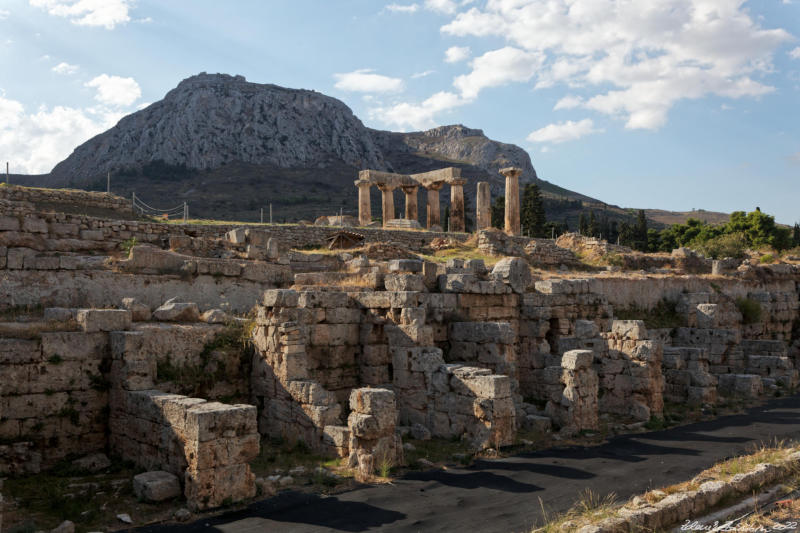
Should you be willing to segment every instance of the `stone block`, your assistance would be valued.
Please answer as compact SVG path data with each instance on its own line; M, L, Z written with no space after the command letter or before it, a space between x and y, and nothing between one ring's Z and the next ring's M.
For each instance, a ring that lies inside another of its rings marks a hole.
M48 226L46 221L37 217L33 216L27 216L23 219L22 226L22 231L32 233L39 233L48 234Z
M423 268L423 262L419 260L409 259L396 259L389 261L388 268L389 272L416 273L422 272Z
M122 303L123 308L131 312L132 320L137 322L148 321L152 318L152 313L149 306L139 302L134 298L123 298Z
M262 300L262 304L267 307L297 307L299 299L299 295L296 291L288 289L272 289L264 292Z
M624 339L637 340L647 339L647 332L643 321L637 320L614 320L612 323L612 333L616 336Z
M530 268L526 261L518 257L507 257L500 260L494 267L491 273L492 277L510 286L513 291L519 294L523 294L531 283L532 279Z
M153 312L152 318L157 321L180 322L196 322L200 320L200 313L197 304L189 302L175 302L173 298L164 303Z
M246 241L246 228L236 228L231 230L226 233L226 238L230 243L235 244L244 244Z
M81 309L77 311L76 320L83 330L88 333L97 332L105 332L126 330L130 328L132 320L131 312L127 310L101 309Z
M422 292L426 289L422 275L412 274L387 274L384 279L385 287L387 291L409 291Z

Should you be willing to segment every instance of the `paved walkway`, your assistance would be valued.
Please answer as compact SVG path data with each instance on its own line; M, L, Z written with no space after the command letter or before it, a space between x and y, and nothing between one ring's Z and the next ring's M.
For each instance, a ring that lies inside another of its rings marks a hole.
M288 492L271 499L255 503L245 510L191 524L140 528L138 532L159 533L179 533L220 531L228 533L278 532L282 533L387 531L404 532L460 531L465 533L528 532L542 518L542 504L548 513L567 510L586 487L601 495L613 492L621 499L661 486L684 481L718 461L746 451L757 442L774 438L800 439L800 396L771 400L765 407L750 409L747 413L652 433L615 437L602 446L558 448L496 460L482 460L467 468L412 473L390 485L364 487L330 497L324 497Z

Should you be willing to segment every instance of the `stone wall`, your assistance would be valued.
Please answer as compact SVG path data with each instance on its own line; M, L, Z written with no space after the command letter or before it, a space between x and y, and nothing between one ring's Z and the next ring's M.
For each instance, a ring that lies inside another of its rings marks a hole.
M114 389L110 422L110 446L112 451L120 457L149 470L164 470L183 478L184 493L190 506L194 509L217 508L225 502L238 501L255 496L255 478L247 464L258 455L260 438L256 426L256 408L250 405L230 405L153 390L128 391Z
M109 332L86 332L76 331L44 331L31 338L0 338L0 474L36 473L73 454L85 454L105 449L106 442L108 394Z
M120 217L132 217L133 213L131 205L131 200L111 194L73 189L52 189L34 188L3 184L0 188L0 200L16 203L20 202L34 204L40 209L49 207L62 209L100 209L118 213Z

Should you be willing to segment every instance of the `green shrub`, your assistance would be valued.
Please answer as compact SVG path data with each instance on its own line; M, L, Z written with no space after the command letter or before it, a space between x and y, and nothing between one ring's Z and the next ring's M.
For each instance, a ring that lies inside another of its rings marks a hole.
M120 245L120 249L124 252L126 256L129 256L132 248L138 244L136 237L132 237L124 241Z
M759 262L763 264L773 263L775 259L773 255L768 253L760 257Z
M726 234L711 238L703 242L694 242L693 247L704 254L707 257L718 259L726 257L743 258L748 247L747 239L744 233L740 232Z
M744 324L752 324L760 321L762 310L761 306L757 301L747 298L738 298L736 301L737 308L742 315Z

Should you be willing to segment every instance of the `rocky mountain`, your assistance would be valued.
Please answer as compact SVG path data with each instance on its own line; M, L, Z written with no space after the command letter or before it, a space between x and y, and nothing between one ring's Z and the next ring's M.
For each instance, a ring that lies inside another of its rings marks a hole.
M115 192L136 195L154 202L171 197L189 201L194 215L225 218L252 218L264 205L275 204L285 220L312 218L316 215L355 211L356 190L352 183L360 169L368 168L405 173L421 172L447 166L458 166L470 183L465 190L469 206L475 182L485 180L491 182L493 195L502 194L503 180L497 170L510 165L523 168L522 181L537 181L549 196L580 202L589 198L538 179L528 153L516 146L488 139L482 131L458 125L444 126L423 132L401 133L368 129L342 101L314 91L247 82L244 77L202 73L182 81L161 100L120 120L116 126L84 143L38 182L51 186L105 187L105 174L112 172Z

